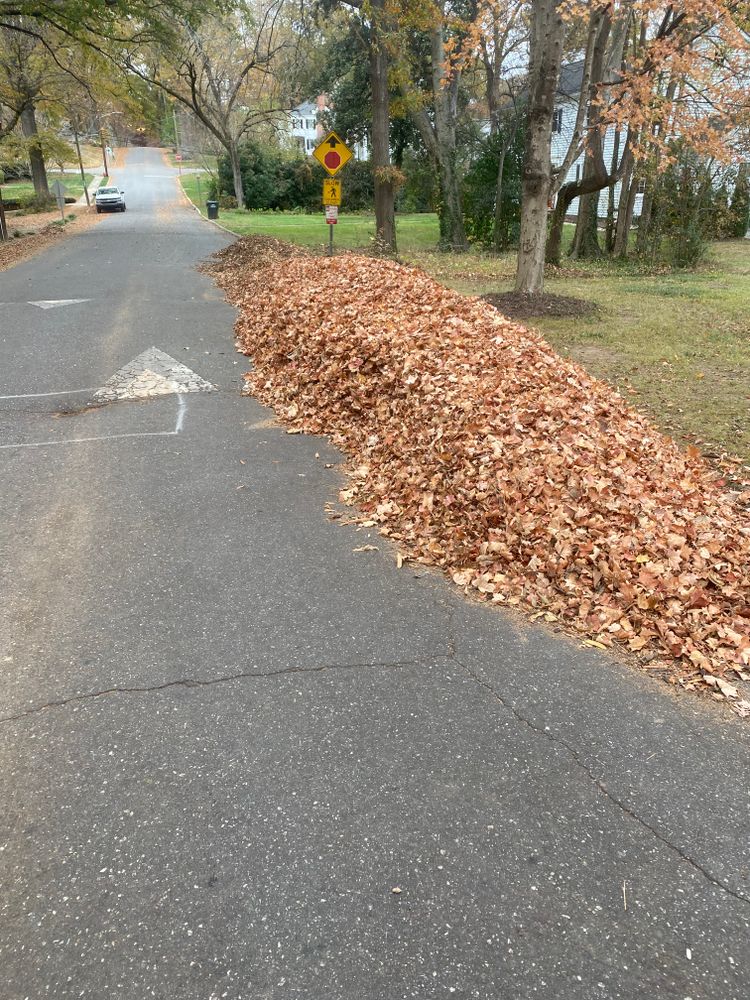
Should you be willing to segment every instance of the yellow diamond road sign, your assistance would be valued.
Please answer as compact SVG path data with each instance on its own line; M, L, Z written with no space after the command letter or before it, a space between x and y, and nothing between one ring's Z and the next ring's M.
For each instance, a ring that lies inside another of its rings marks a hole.
M312 154L321 164L330 176L334 176L353 156L352 152L335 132L331 131L315 148Z

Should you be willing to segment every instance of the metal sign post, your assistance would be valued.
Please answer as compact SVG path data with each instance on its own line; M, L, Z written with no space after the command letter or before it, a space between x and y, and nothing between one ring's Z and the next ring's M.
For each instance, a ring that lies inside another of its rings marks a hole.
M329 248L328 255L333 257L333 226L337 224L338 218L338 206L325 206L325 214L326 222L329 227Z
M61 215L61 220L65 222L65 214L64 210L65 206L65 199L66 189L60 180L57 180L54 184L52 189L57 201L58 208L60 209Z

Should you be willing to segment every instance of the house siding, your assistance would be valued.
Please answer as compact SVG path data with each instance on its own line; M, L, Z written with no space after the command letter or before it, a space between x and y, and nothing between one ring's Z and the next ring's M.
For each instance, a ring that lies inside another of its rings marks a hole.
M552 134L552 166L560 166L568 150L573 133L578 107L576 100L561 98L556 104L555 124L559 121L560 131ZM614 150L615 130L609 127L604 135L604 158L608 168L611 164ZM572 165L565 179L565 183L575 181L583 172L584 158L582 154ZM605 188L599 194L598 214L600 218L606 217L610 189ZM579 199L575 199L571 204L568 211L568 217L577 218ZM640 216L643 198L642 194L636 194L634 216ZM618 181L615 187L615 205L619 203L622 184ZM620 152L627 137L627 128L620 133Z

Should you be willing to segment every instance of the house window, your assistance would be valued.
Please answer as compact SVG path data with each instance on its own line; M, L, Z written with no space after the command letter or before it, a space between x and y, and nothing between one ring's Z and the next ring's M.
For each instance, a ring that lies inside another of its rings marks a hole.
M552 132L556 134L561 134L563 121L563 108L555 108L553 112L552 127Z
M306 139L306 147L308 151L310 151L314 149L314 145L315 145L314 141L310 139Z
M580 164L577 164L576 167L575 179L576 183L579 182L580 178Z
M646 182L645 178L642 178L638 181L636 190L637 194L641 194L641 195L645 194L646 188Z
M314 119L307 119L306 122L306 126L308 130L312 129L315 127L315 123Z

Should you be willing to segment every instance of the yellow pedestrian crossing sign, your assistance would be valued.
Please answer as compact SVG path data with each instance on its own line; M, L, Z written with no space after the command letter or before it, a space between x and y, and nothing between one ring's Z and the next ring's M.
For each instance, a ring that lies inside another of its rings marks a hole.
M331 131L315 148L312 154L321 164L332 178L352 157L353 153L335 132Z
M323 181L323 189L322 202L324 206L340 206L341 202L341 181L333 178L328 178Z

